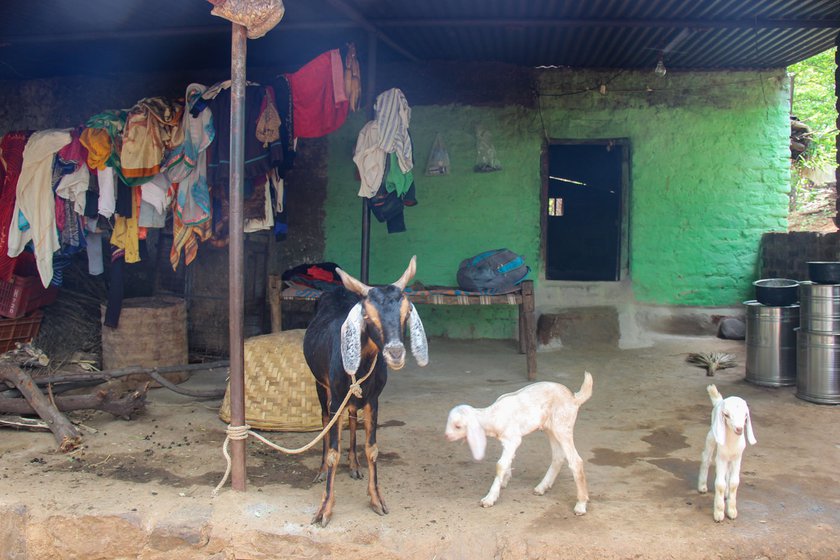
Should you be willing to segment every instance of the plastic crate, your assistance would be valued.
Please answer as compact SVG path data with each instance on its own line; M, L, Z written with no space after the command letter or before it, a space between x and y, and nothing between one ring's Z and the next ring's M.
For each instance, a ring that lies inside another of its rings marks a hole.
M59 288L52 285L44 289L40 279L34 255L29 252L23 252L16 258L14 272L10 281L0 281L0 316L10 318L19 318L31 312L55 301L59 292Z
M12 319L0 319L0 352L5 352L15 347L15 342L27 342L33 339L38 334L43 316L43 312L39 310L29 315L24 317Z

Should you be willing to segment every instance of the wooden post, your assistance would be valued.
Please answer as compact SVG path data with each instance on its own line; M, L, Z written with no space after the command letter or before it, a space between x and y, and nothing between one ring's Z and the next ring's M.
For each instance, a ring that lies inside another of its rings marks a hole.
M536 329L534 289L532 280L527 280L522 282L521 286L522 290L522 302L519 307L519 323L520 331L519 335L520 343L520 352L526 353L526 359L528 380L532 381L536 379L537 370L536 353Z
M281 275L275 274L270 274L268 284L268 297L270 309L271 333L282 331L282 279Z
M244 379L244 171L244 142L247 34L245 26L232 23L231 58L230 162L229 223L230 234L229 253L229 328L231 427L245 426ZM232 439L231 444L232 467L231 472L232 488L237 491L246 491L245 439Z

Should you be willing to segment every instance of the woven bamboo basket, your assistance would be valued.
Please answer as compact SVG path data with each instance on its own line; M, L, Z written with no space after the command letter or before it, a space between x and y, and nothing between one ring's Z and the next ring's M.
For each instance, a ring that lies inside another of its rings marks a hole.
M244 348L245 369L244 373L245 419L248 425L258 430L302 432L322 430L321 411L314 378L303 357L303 343L304 329L277 332L245 339ZM225 394L219 413L220 418L226 423L230 423L230 384ZM341 423L346 426L346 418Z

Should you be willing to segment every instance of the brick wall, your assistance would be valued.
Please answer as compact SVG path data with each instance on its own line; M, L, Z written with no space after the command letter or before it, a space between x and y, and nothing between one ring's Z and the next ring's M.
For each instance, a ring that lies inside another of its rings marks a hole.
M764 234L761 239L760 258L760 278L789 278L802 281L809 280L807 262L812 261L840 261L840 232L827 233L807 232L797 232L783 233L776 232Z

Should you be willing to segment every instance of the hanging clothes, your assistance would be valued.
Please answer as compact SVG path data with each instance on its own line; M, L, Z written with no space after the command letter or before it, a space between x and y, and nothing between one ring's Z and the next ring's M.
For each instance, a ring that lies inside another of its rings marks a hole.
M265 147L257 138L257 120L265 94L265 87L257 85L246 87L245 95L244 144L244 178L251 179L264 176L274 167L282 164L283 150L279 139ZM230 89L224 88L214 98L207 101L207 107L211 112L215 129L215 137L207 149L207 183L218 194L227 193L230 175Z
M139 243L140 239L138 221L139 215L137 208L140 203L140 190L136 187L129 187L120 183L117 201L117 212L114 219L114 226L111 236L111 245L122 250L125 263L132 264L140 261L140 254Z
M181 127L184 137L182 144L173 151L164 165L166 176L173 183L178 183L175 211L185 225L197 225L211 218L210 192L207 177L207 150L215 138L214 117L211 110L204 110L194 117L189 110L185 110ZM206 86L196 83L188 85L185 95L187 107L191 108L207 90Z
M55 205L52 187L52 173L53 159L57 151L71 142L69 130L47 130L33 133L24 147L22 168L17 182L15 208L13 218L21 214L28 222L30 227L24 231L19 228L17 220L13 220L9 227L8 256L17 257L28 242L32 240L40 277L43 286L48 288L53 276L52 256L60 247L55 221Z
M180 102L172 102L162 97L143 98L128 112L122 134L122 144L120 152L120 159L122 167L122 175L127 179L147 178L159 173L165 150L172 150L184 141L184 132L181 125L184 108Z
M350 43L347 48L344 66L344 86L349 102L349 110L354 112L358 111L360 107L361 91L361 75L358 60L357 60L355 43Z
M295 140L293 135L294 123L294 115L293 100L289 83L286 76L279 76L274 82L272 87L275 97L275 104L281 121L280 130L280 142L282 153L282 160L276 168L280 177L284 177L287 170L292 168L296 152Z
M380 141L380 147L387 153L395 152L398 157L400 167L404 173L413 169L413 145L408 131L411 117L411 110L402 91L397 88L392 88L381 93L377 98L374 105L375 119L379 127Z
M5 134L0 142L0 280L11 280L15 267L15 258L9 256L9 230L14 214L18 180L23 163L23 151L33 131L17 131Z
M293 100L294 126L292 132L293 138L317 138L322 137L336 130L345 122L349 107L349 102L344 88L343 67L339 50L335 49L323 53L293 73L285 75L289 83Z
M88 153L87 158L87 164L90 169L103 169L111 155L111 140L107 131L103 129L87 128L82 131L80 138L80 142L86 149Z
M370 121L363 126L359 133L354 153L353 160L357 167L361 181L358 196L369 198L375 196L382 182L385 170L385 158L386 154L380 143L379 127L376 121Z

